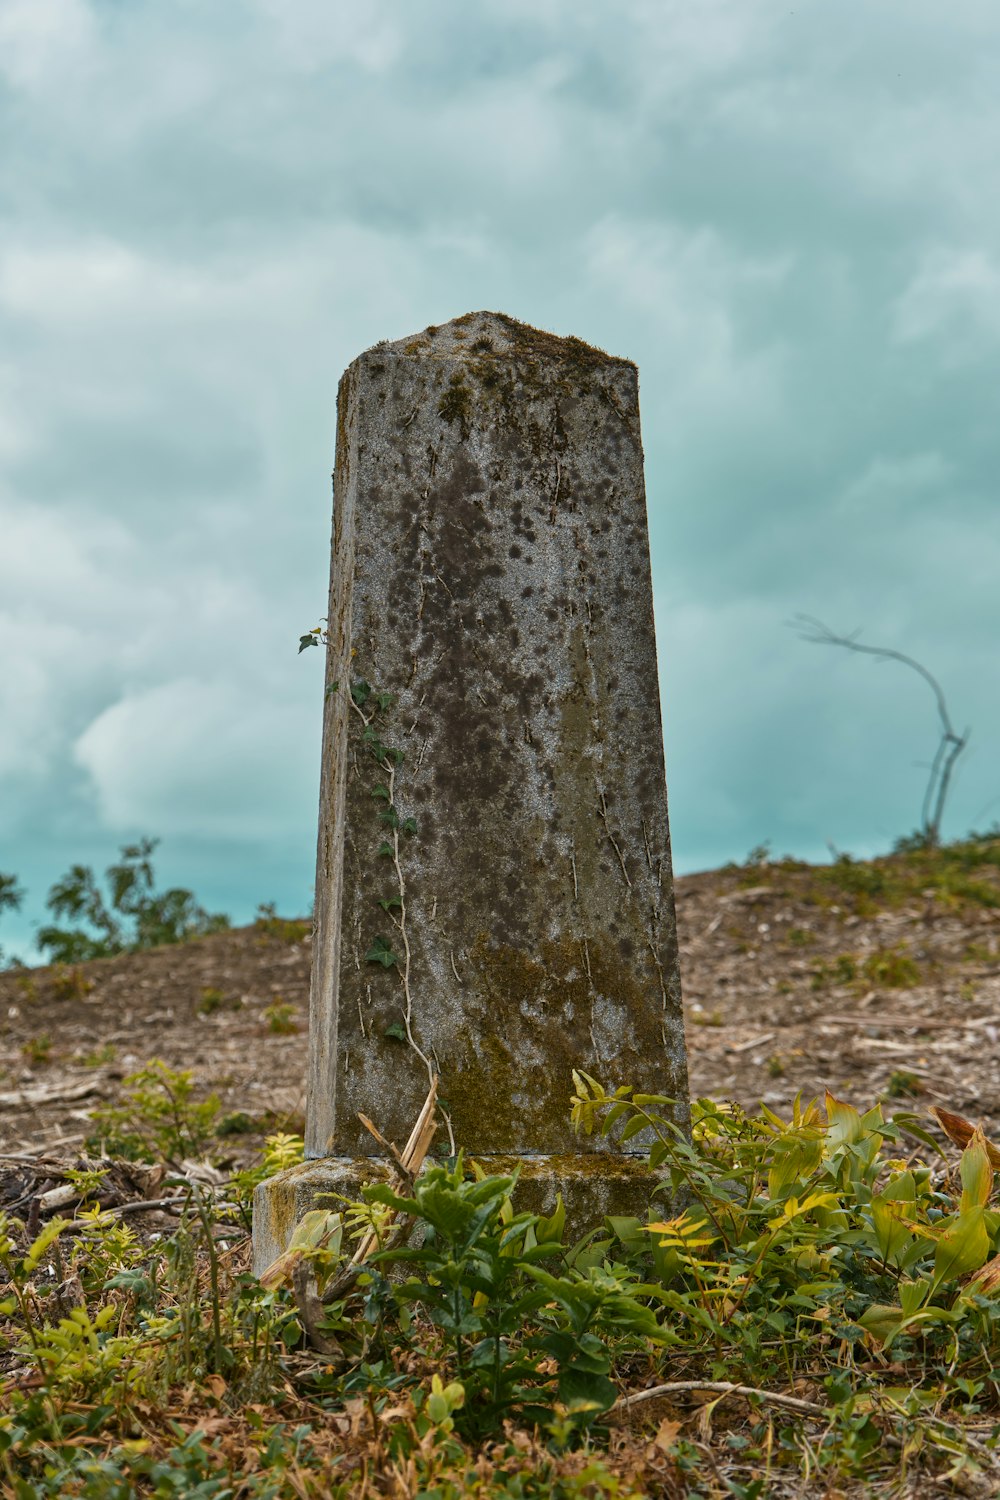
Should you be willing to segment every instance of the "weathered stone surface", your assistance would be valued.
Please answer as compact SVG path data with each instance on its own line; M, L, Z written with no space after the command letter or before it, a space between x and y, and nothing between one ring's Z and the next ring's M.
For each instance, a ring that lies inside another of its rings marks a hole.
M657 1180L639 1157L577 1154L567 1156L493 1157L484 1160L490 1171L502 1176L519 1170L514 1200L516 1210L551 1215L561 1196L566 1214L564 1236L570 1245L610 1213L646 1219ZM400 1190L388 1162L369 1157L357 1159L329 1158L306 1162L258 1185L255 1191L253 1209L253 1271L259 1276L287 1247L294 1227L311 1209L341 1210L344 1199L360 1199L363 1186L385 1182ZM663 1199L654 1202L654 1213L663 1213Z
M558 339L499 314L477 313L366 352L345 372L339 392L334 525L307 1114L307 1155L369 1156L377 1147L356 1118L361 1110L401 1146L436 1070L456 1142L471 1153L562 1154L604 1150L604 1142L575 1138L567 1118L572 1070L687 1099L635 366L572 339Z

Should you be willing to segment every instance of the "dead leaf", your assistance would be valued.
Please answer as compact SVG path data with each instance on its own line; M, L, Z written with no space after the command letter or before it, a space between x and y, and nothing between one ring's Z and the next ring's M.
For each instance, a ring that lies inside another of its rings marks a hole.
M673 1447L682 1428L682 1423L666 1418L661 1421L653 1442L657 1448L666 1453Z
M935 1117L950 1140L964 1151L976 1131L977 1127L963 1117L935 1105L930 1107L930 1113ZM1000 1169L1000 1149L983 1137L983 1142L991 1166L996 1169Z

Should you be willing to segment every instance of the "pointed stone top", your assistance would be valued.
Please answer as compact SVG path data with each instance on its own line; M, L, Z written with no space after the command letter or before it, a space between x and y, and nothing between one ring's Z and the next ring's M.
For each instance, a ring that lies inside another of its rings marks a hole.
M589 369L612 366L635 368L632 361L614 356L575 337L560 337L536 328L500 312L478 311L462 315L445 324L429 326L421 332L394 342L382 342L366 353L425 359L506 359L566 363Z

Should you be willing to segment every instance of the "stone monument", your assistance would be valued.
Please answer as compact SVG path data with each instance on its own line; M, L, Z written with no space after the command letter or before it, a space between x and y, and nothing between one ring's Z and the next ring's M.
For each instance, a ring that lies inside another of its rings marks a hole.
M253 1210L257 1269L284 1249L294 1223L323 1193L351 1191L388 1170L359 1113L401 1148L436 1077L440 1102L437 1150L461 1147L490 1171L521 1163L521 1201L551 1202L560 1189L576 1222L630 1210L650 1186L637 1159L612 1153L606 1141L575 1137L568 1122L573 1069L676 1098L678 1123L686 1122L687 1090L635 365L572 338L558 338L499 314L481 312L365 352L344 373L339 392L310 1033L305 1164L260 1185Z

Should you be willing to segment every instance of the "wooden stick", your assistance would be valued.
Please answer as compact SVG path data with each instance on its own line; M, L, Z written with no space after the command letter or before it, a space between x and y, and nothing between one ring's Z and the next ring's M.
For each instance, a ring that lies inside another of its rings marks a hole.
M435 1074L429 1091L400 1159L406 1183L409 1187L421 1168L437 1127L434 1118L437 1099L438 1078ZM356 1266L365 1260L379 1239L373 1229L360 1243L350 1263ZM390 1145L363 1116L359 1116L362 1121L383 1144ZM398 1215L393 1211L387 1222L392 1223ZM396 1155L394 1148L388 1148Z
M744 1385L721 1381L687 1380L669 1382L621 1397L609 1410L608 1415L617 1414L647 1401L668 1395L699 1391L706 1391L750 1397L754 1397L770 1404L780 1406L807 1416L826 1419L828 1412L824 1407L804 1399Z

